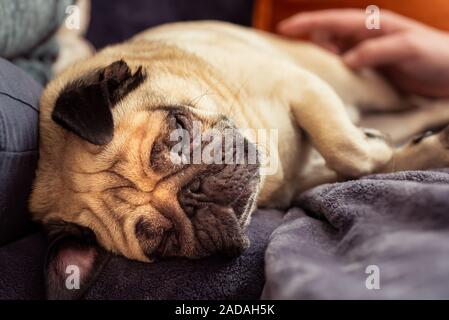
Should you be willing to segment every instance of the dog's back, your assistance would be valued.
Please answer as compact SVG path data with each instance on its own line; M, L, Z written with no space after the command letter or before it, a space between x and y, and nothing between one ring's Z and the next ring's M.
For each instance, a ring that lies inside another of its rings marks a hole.
M251 81L258 88L265 82L269 82L269 78L264 77L264 73L275 73L276 64L291 63L315 74L328 83L347 104L359 107L374 108L378 110L390 110L400 108L402 104L401 100L396 93L383 79L367 69L357 74L352 71L335 55L313 44L299 40L289 40L264 32L218 21L201 21L199 22L184 22L165 25L145 31L132 39L136 41L144 39L153 41L158 40L170 43L200 56L219 69L227 76L240 82L244 81L246 86L246 72L258 72L258 77L252 77ZM242 71L236 73L236 69Z

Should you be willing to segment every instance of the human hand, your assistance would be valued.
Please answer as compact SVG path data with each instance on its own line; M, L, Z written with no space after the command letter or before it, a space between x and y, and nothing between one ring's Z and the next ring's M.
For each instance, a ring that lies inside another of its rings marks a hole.
M334 53L341 54L344 62L352 68L356 69L366 67L376 68L383 73L400 89L408 93L416 94L433 97L449 97L449 34L430 27L386 10L381 10L380 21L380 29L367 29L365 25L366 15L364 11L355 9L334 9L297 14L281 22L278 26L278 30L281 34L294 37L309 36L311 40Z

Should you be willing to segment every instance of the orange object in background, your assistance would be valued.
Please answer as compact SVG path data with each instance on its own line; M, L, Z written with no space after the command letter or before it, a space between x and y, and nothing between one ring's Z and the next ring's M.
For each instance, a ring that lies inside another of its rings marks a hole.
M299 12L335 8L365 8L370 5L376 5L381 9L388 9L438 28L449 31L449 0L255 0L254 14L253 19L253 26L259 29L274 32L278 22Z

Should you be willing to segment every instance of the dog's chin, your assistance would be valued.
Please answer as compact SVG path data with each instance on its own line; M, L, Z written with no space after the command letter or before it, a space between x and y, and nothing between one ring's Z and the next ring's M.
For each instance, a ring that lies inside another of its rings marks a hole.
M194 243L187 251L184 247L179 234L176 230L170 230L163 232L158 246L151 254L152 258L179 256L191 258L199 258L215 254L230 256L239 256L249 245L249 241L245 233L245 229L255 202L260 182L258 165L243 165L225 165L218 172L213 170L203 173L182 188L178 195L178 201L185 214L191 222L192 226Z

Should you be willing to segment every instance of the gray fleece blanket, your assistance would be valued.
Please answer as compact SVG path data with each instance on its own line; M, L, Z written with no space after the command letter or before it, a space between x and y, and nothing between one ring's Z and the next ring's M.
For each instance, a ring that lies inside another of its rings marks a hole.
M291 209L285 217L282 225L272 234L266 253L266 283L262 297L270 299L425 299L449 299L449 169L442 170L375 175L355 181L321 186L303 194L299 202L299 208Z

